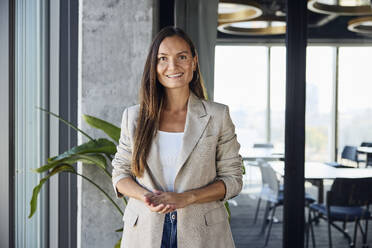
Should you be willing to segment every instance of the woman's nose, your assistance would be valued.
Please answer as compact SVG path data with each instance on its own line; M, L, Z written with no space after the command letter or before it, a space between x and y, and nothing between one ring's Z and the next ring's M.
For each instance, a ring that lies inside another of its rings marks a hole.
M174 69L175 68L177 64L175 59L169 59L168 65L168 69Z

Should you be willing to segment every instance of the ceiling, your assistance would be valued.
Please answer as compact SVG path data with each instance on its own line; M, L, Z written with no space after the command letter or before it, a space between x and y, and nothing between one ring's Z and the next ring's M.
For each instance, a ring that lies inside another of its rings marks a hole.
M347 29L348 21L358 16L345 16L335 15L319 14L309 10L308 13L308 43L326 43L349 44L367 44L372 45L372 37L352 32ZM219 42L225 42L264 43L285 43L285 35L273 35L257 36L247 35L234 35L223 33L219 31L217 36ZM283 13L283 17L285 20L286 6L286 0L256 0L255 2L260 5L264 15L274 15L278 11ZM246 3L250 1L247 0L235 0L234 2Z

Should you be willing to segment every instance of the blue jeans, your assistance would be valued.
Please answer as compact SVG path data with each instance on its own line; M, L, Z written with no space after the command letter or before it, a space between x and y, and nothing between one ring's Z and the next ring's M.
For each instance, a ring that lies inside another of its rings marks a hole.
M163 233L162 237L161 248L177 248L177 212L175 211L165 215L165 219L163 229Z

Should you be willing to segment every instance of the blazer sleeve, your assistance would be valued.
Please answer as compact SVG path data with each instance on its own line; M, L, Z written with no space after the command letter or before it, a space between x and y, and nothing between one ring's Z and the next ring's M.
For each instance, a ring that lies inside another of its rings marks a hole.
M117 191L116 185L121 179L134 176L131 172L132 148L132 146L129 134L128 123L128 109L125 109L122 116L121 131L119 142L117 146L117 151L113 160L112 161L113 170L112 171L112 181L115 192L117 198L124 197L121 193Z
M228 107L225 105L224 114L222 128L219 135L216 153L216 164L217 176L216 180L221 180L225 183L226 192L223 201L230 199L239 194L242 188L242 158L239 154L240 145L237 140L237 137L235 133L235 127L232 121L230 116Z

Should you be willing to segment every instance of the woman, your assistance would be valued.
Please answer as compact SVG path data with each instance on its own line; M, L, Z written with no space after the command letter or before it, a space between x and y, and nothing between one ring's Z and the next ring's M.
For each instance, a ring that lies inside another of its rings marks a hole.
M233 241L224 202L241 192L242 182L241 158L238 153L240 146L237 140L227 106L205 100L203 85L201 79L196 50L189 37L180 28L166 27L159 32L152 42L144 69L140 94L140 104L124 110L121 128L121 137L113 162L113 184L118 198L126 195L130 198L123 217L124 223L122 246L126 248L175 247L183 248L234 247Z

